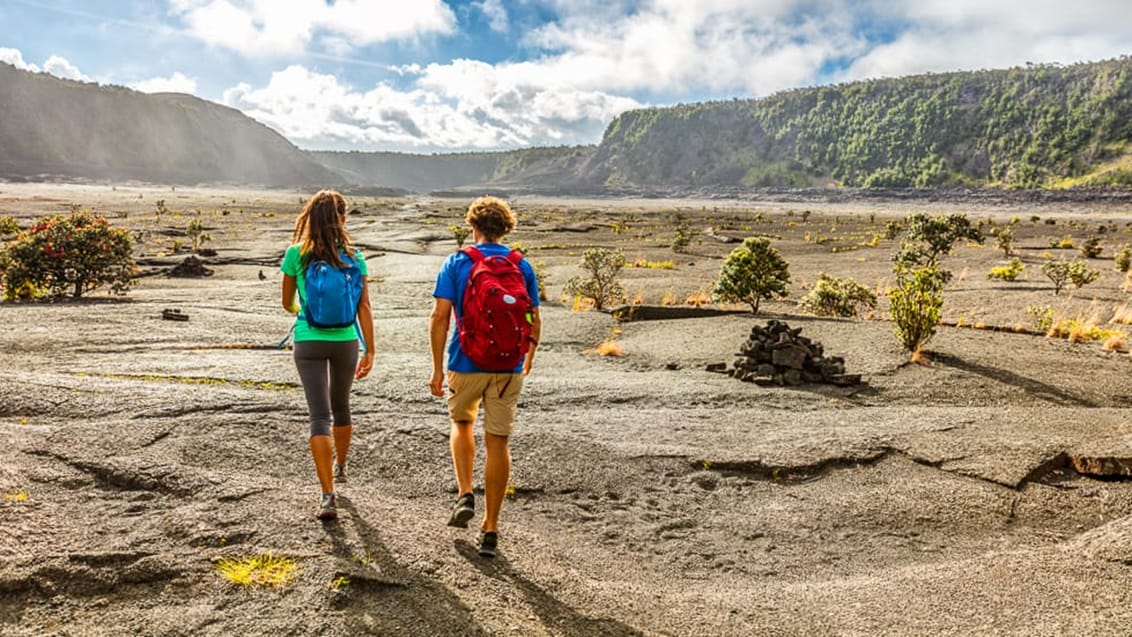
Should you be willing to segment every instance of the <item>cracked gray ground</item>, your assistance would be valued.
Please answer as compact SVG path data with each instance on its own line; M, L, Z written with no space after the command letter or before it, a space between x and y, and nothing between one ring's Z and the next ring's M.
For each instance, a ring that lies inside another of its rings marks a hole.
M743 315L621 324L622 359L584 354L615 327L606 314L569 312L556 298L578 258L576 247L537 250L552 276L540 357L527 384L513 448L515 496L504 505L501 558L488 564L475 555L473 534L443 525L453 493L444 406L427 395L427 318L433 272L453 245L444 232L461 202L372 202L349 222L382 280L375 285L379 372L355 387L356 438L338 524L324 526L312 519L318 493L305 441L305 407L289 353L272 348L289 326L278 306L278 273L261 265L285 244L294 194L187 191L184 205L206 209L238 197L244 217L209 219L222 260L214 277L190 281L147 276L126 302L0 306L6 329L0 333L0 491L29 497L0 504L0 635L456 634L587 635L1126 634L1132 615L1132 424L1132 360L1083 345L1012 333L944 328L934 342L931 366L908 365L886 322L826 320L798 315L784 302L768 308L866 377L865 387L762 388L702 370L707 363L729 361L755 319ZM669 249L607 231L611 219L642 229L670 203L579 202L570 213L533 211L515 238L527 245L612 244L651 260L674 258ZM997 258L985 248L958 250L951 267L975 273L948 293L949 311L1009 326L1028 304L1057 302L1081 308L1128 299L1111 273L1090 295L1057 300L1034 279L1006 292L979 278ZM834 256L798 239L780 246L798 280L813 280L820 269L870 282L883 276L891 246ZM284 590L236 590L213 572L216 559L266 552L299 558L299 577ZM709 282L727 248L704 242L673 271L626 270L629 291L690 293ZM129 212L126 222L137 225L160 192L138 190L43 187L55 199ZM716 211L685 202L687 214L751 216L751 208L766 212L784 236L791 208L777 204ZM865 225L865 212L812 206L816 222ZM48 212L27 187L1 203L16 213ZM588 233L556 232L567 218L596 228ZM189 323L160 320L166 306L190 313ZM1095 217L1127 227L1120 211L1098 210ZM1020 240L1038 251L1045 227ZM972 211L1007 219L1018 210Z

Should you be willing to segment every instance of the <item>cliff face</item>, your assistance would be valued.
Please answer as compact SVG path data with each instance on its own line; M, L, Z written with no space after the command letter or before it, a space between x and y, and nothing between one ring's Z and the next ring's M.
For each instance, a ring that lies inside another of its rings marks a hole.
M789 91L759 100L739 100L630 111L613 120L581 177L592 184L789 186L924 187L958 185L1033 188L1079 185L1132 185L1132 57L1070 66L1036 66L1006 70L934 74Z
M216 182L256 185L313 187L341 183L343 178L326 169L274 131L235 110L183 94L145 94L124 88L82 83L24 71L0 63L0 175L21 178L79 178L135 180L185 184Z

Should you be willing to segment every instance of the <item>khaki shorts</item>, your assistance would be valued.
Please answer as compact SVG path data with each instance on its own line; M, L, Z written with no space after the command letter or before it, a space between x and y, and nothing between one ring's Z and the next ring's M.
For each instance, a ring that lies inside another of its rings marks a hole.
M511 436L517 412L519 398L524 378L523 374L501 373L464 373L449 371L447 375L448 387L448 406L451 419L456 422L474 422L482 401L484 413L483 422L485 431L497 436Z

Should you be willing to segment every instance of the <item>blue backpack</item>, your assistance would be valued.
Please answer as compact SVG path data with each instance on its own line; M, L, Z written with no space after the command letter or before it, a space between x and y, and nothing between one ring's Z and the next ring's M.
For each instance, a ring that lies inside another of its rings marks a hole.
M303 315L309 326L317 328L339 328L354 325L364 283L362 274L356 262L349 256L340 254L345 267L339 268L324 260L312 258L305 273L305 292L303 300Z

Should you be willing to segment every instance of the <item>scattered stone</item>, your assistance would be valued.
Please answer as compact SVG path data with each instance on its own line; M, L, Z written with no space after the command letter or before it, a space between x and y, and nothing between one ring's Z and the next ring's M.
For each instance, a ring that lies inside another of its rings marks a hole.
M179 309L164 309L162 312L162 317L164 320L187 321L189 320L189 315L184 313Z
M757 325L752 328L749 338L744 342L734 362L734 368L725 372L734 378L764 386L796 386L804 384L823 383L845 386L859 385L862 377L858 374L846 374L843 357L824 357L824 346L801 335L801 328L791 328L784 322L770 319L765 327Z
M711 363L705 366L705 371L709 372L718 373L728 373L727 364L723 362L717 363Z
M672 361L666 362L665 368L672 371L679 370L680 366L678 362Z

